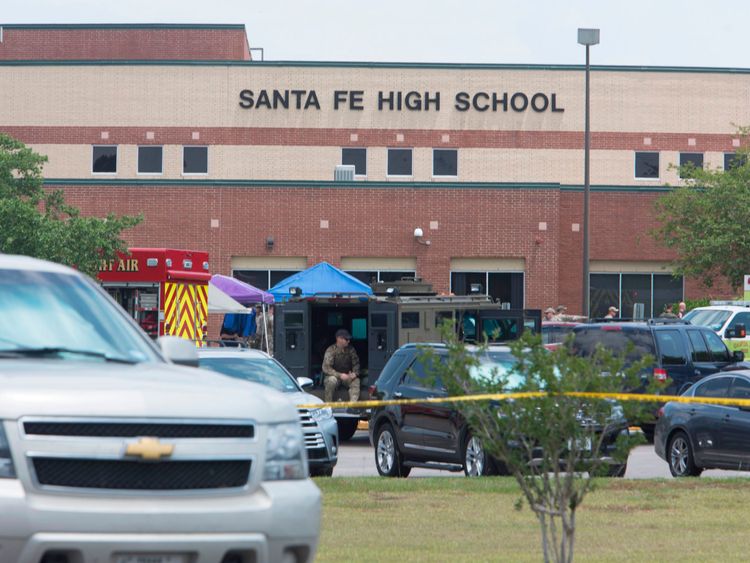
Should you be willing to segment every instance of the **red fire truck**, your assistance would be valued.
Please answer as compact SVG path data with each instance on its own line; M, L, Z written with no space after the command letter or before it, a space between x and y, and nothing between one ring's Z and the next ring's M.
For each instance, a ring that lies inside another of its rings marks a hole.
M138 323L152 338L164 335L173 335L196 341L200 346L207 333L207 319L208 283L210 279L208 252L157 248L130 248L127 254L120 254L117 259L102 261L98 276L104 288Z

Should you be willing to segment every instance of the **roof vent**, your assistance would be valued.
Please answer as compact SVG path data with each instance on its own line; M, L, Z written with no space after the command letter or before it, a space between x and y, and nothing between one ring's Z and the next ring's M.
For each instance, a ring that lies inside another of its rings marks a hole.
M334 177L334 181L354 181L355 169L355 165L337 165L335 168Z

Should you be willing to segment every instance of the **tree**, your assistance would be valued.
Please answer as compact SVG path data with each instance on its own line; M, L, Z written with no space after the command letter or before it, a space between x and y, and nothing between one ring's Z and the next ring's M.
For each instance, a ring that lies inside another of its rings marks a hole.
M697 278L707 287L711 287L717 278L724 278L733 289L741 288L744 274L750 274L750 231L746 228L750 221L750 167L747 149L739 149L729 170L695 168L690 164L679 168L681 177L685 179L685 185L675 187L656 201L656 211L658 227L651 232L658 241L677 251L677 257L674 261L675 273ZM740 134L747 138L748 129L740 129Z
M42 168L48 157L36 153L19 141L0 133L0 253L27 255L70 265L92 276L96 275L102 259L114 258L117 252L126 250L126 243L120 238L122 231L138 224L143 217L120 216L109 214L106 218L82 217L79 210L65 203L63 194L60 190L48 192L43 189Z
M435 376L439 378L451 396L515 392L541 395L530 398L455 403L457 409L466 420L472 437L477 437L483 451L485 464L492 472L512 475L520 486L521 497L516 505L519 509L526 503L539 521L544 561L568 562L573 560L577 510L595 485L595 477L605 475L622 476L630 449L643 440L641 436L629 434L627 421L646 421L654 408L654 404L626 401L619 403L608 400L566 395L571 392L622 393L624 389L644 388L641 374L652 358L646 358L629 366L601 347L592 358L577 357L565 346L551 352L544 348L538 336L526 336L510 346L517 362L511 371L488 370L479 360L492 349L470 350L458 341L450 327L443 332L448 351L436 361L435 352L426 349L423 353ZM595 454L611 446L610 460Z

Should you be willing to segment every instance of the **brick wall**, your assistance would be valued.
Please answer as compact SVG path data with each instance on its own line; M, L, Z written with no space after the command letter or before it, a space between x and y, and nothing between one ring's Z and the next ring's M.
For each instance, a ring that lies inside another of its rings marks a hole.
M250 59L244 26L229 26L212 28L208 26L185 27L175 26L146 26L142 28L126 26L73 26L27 27L3 26L3 40L0 44L0 60L246 60Z

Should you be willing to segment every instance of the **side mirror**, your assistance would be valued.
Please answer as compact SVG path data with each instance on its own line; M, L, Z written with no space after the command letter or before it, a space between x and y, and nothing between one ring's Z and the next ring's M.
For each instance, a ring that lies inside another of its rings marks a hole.
M743 362L744 360L744 353L743 351L735 350L732 354L732 358L734 362Z
M307 377L297 377L296 379L298 384L304 389L313 386L314 383L312 379Z
M199 360L195 343L192 341L174 336L163 336L158 339L157 342L164 356L173 363L191 367L199 367Z

